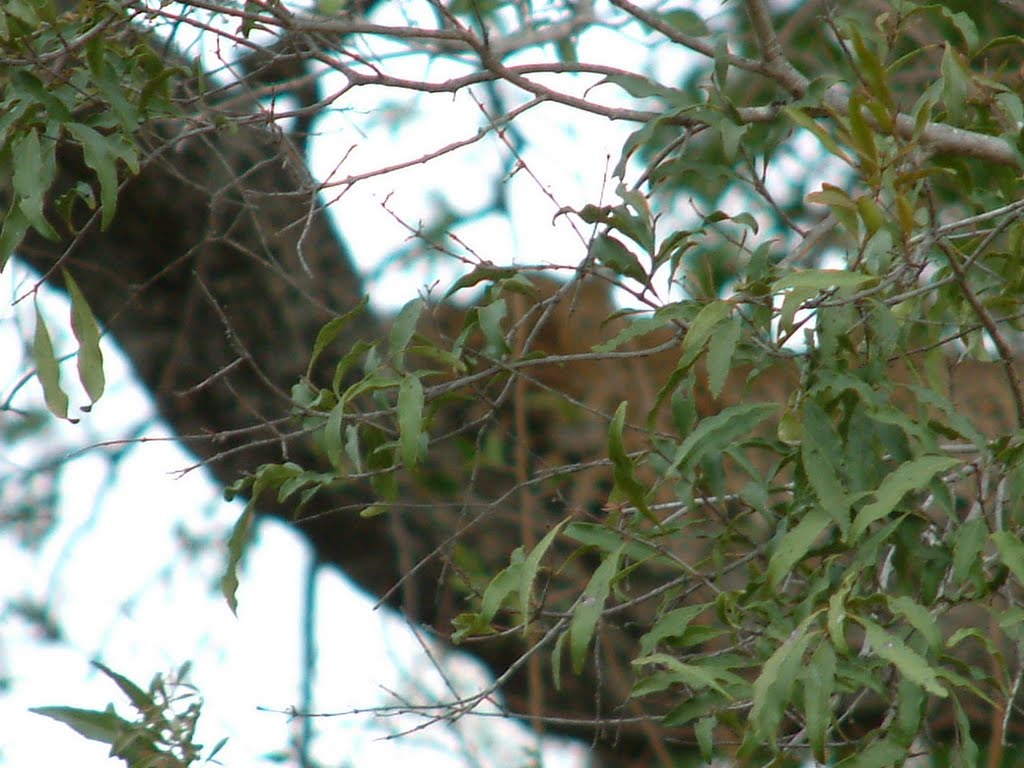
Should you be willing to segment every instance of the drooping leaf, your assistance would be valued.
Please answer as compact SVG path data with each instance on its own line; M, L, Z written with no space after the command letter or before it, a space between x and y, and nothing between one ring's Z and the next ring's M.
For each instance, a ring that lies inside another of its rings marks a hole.
M399 390L397 403L399 432L399 445L403 463L410 470L415 469L419 458L423 428L424 390L418 376L410 375L403 377Z
M778 587L782 580L807 553L813 544L832 522L831 516L823 508L815 507L809 511L801 521L791 530L787 532L771 556L768 567L769 583L773 589Z
M890 514L908 492L926 487L929 481L937 474L948 470L960 463L956 458L938 455L926 455L906 462L884 478L878 489L874 494L875 500L861 509L857 514L850 529L849 540L854 544L872 523Z
M585 662L587 650L592 639L609 594L612 580L618 571L621 549L606 557L594 572L573 612L569 630L570 655L574 672L578 675L582 670Z
M71 304L71 325L73 333L79 343L77 366L81 383L89 397L91 405L100 399L105 389L105 379L103 367L103 358L100 346L100 334L98 325L90 307L78 286L66 269L63 274Z
M835 691L836 657L832 646L827 640L820 643L803 672L804 711L809 743L813 755L819 764L827 763L826 747L827 737L832 725L832 696Z
M867 638L875 655L894 665L904 677L923 688L930 693L941 698L946 698L949 694L940 681L938 674L928 663L926 659L908 646L898 637L890 633L874 622L863 617L858 617L858 621L865 629Z
M59 418L68 419L69 398L60 385L60 368L54 352L52 342L43 317L37 305L35 309L36 322L33 346L33 356L37 371L37 377L42 387L45 401L48 409Z
M754 729L762 743L772 743L793 690L804 652L813 635L808 631L817 615L811 614L802 621L779 646L764 664L758 677L753 686L752 708L750 716Z
M423 302L419 297L406 303L397 314L391 328L389 338L389 351L396 366L401 370L404 366L404 353L416 330L423 307Z
M623 434L627 405L624 400L618 407L609 427L608 447L609 455L612 465L615 488L642 514L654 523L658 522L656 517L651 511L646 500L646 488L637 480L633 461L626 451Z
M520 575L519 591L520 611L524 624L524 634L530 618L530 604L533 593L533 587L541 561L554 541L569 520L565 519L554 526L538 543L524 560Z

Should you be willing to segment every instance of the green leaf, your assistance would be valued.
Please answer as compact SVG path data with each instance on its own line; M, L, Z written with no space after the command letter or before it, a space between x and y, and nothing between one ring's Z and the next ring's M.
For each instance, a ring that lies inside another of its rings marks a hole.
M708 387L711 391L711 397L717 397L721 394L732 365L732 357L735 353L743 327L742 322L738 316L731 316L722 326L721 330L712 335L711 339L708 343Z
M825 269L793 270L772 283L772 291L776 293L788 289L805 288L822 291L832 288L859 288L878 281L876 276L843 270Z
M113 745L123 733L131 728L131 723L118 716L111 708L104 711L89 710L64 706L44 706L29 708L30 712L56 720L70 727L80 735L90 740Z
M605 558L595 571L574 610L569 629L570 654L574 672L578 675L582 670L585 662L587 650L608 597L612 580L618 572L619 561L621 554L621 548Z
M81 383L92 403L96 403L105 391L105 378L103 368L103 358L100 346L100 335L99 328L91 309L76 283L68 272L64 269L63 274L66 287L71 303L71 325L73 333L80 344L77 359L77 367Z
M839 438L834 431L828 416L817 402L808 399L803 403L802 412L801 463L813 491L821 506L836 523L845 538L850 526L850 502L839 474L841 462L841 447Z
M486 343L486 353L494 357L501 357L508 353L509 349L501 323L507 315L507 305L505 299L499 299L491 303L477 308L477 315Z
M254 513L252 507L252 500L246 506L233 527L228 542L228 561L220 582L221 591L232 613L237 616L237 589L239 585L238 570L252 540L254 524ZM257 494L254 489L253 501Z
M100 662L93 659L91 665L100 671L114 682L129 699L134 707L141 713L149 713L157 706L152 697L128 678L114 671Z
M894 615L902 616L911 626L921 634L927 644L929 649L936 652L942 648L942 636L934 616L926 608L907 596L901 596L897 597L887 596L888 605Z
M733 306L731 302L719 300L711 302L704 306L690 324L683 341L680 358L677 368L684 371L690 368L701 354L717 327L730 317Z
M988 525L981 516L967 521L962 524L957 532L954 546L952 568L953 575L957 582L963 582L968 576L972 569L978 565L988 537Z
M836 661L835 651L830 643L826 641L820 643L810 661L803 671L804 691L804 709L809 745L817 762L823 765L827 762L826 747L828 734L832 726L832 696L835 691Z
M907 749L886 739L882 739L862 747L853 754L836 764L834 768L877 768L904 765L907 753Z
M772 654L762 667L761 672L753 686L752 707L750 717L756 733L763 743L773 742L800 669L804 652L813 635L808 633L809 627L816 618L816 614L811 614L802 621Z
M43 389L44 399L48 409L57 417L63 419L68 419L68 397L61 387L60 382L60 368L54 352L50 336L41 313L37 304L35 308L36 322L33 346L33 357L37 372L37 376Z
M509 565L496 575L487 586L481 601L481 615L484 620L489 623L493 620L509 595L521 589L522 583L523 554L521 546L512 551ZM528 614L522 614L522 619L525 623L528 619Z
M691 10L678 9L665 12L661 16L662 20L683 34L695 37L701 37L710 34L710 31L703 19L695 12Z
M423 302L419 297L406 303L397 314L391 328L389 336L389 351L396 365L400 370L404 365L404 354L409 343L415 333L423 307Z
M337 338L338 334L348 326L365 310L368 300L368 296L364 296L355 307L338 317L333 318L324 325L319 332L315 341L307 369L306 377L312 380L315 365L324 350Z
M995 546L1001 560L1011 572L1018 583L1024 584L1024 545L1018 535L1005 531L999 531L992 534L990 538Z
M138 160L133 150L115 135L106 136L83 124L77 123L68 123L63 127L82 145L85 162L96 174L100 186L101 216L101 229L106 230L115 215L118 189L117 159L125 162L133 173L138 173Z
M345 447L343 439L344 402L339 402L332 409L325 423L323 436L325 452L332 466L337 470L342 470L342 458Z
M937 474L948 470L960 463L956 458L937 455L925 455L907 462L884 478L878 490L874 492L875 500L861 509L857 514L851 527L849 539L850 543L855 543L872 523L890 514L901 500L908 492L925 488L932 478Z
M768 567L769 583L772 589L777 589L782 580L807 553L813 544L832 522L830 514L821 508L815 507L791 530L786 533L772 555Z
M465 288L472 287L484 281L496 282L510 278L516 277L519 273L517 269L509 267L504 268L487 265L485 266L478 266L470 273L459 278L447 292L444 298L449 298L457 292Z
M827 628L829 636L833 645L840 654L847 656L851 653L846 638L846 626L848 617L846 605L846 601L857 580L857 570L849 570L844 577L839 588L830 596L827 614Z
M634 465L625 448L623 433L628 402L623 401L618 407L609 427L608 447L609 457L612 463L616 491L620 492L645 518L658 525L658 521L646 502L646 489L636 478Z
M963 122L965 116L967 97L970 81L957 53L952 45L946 45L941 63L943 102L953 123L958 124Z
M45 152L37 130L31 130L12 142L11 155L13 162L13 173L11 181L20 211L34 228L47 239L54 240L59 239L59 235L46 219L43 210L45 197L54 178L55 168L54 154L56 146L52 140L45 140Z
M408 375L402 379L399 389L397 406L398 410L399 440L399 446L403 462L407 469L412 470L417 466L421 444L421 436L423 432L423 417L424 395L422 384L416 375Z
M857 621L865 628L867 638L875 655L894 665L906 679L920 686L933 695L945 699L949 694L940 681L937 673L922 656L905 644L901 639L885 630L879 625L863 617L857 617Z
M619 240L611 235L603 234L595 238L592 247L592 252L597 261L617 274L633 279L644 284L648 283L648 276L636 255Z
M29 221L18 204L14 203L3 220L3 225L0 231L0 273L4 268L8 260L15 250L21 243L30 225Z
M781 111L798 126L808 130L818 139L828 152L852 166L854 162L823 127L799 108L791 106L784 106Z
M762 422L778 410L778 403L748 403L729 407L718 413L699 422L695 430L688 435L678 448L670 469L679 469L685 474L689 474L704 456L732 445L742 436L750 433Z
M635 667L658 665L665 667L665 671L658 671L647 675L635 685L631 695L635 697L639 697L664 690L673 685L682 684L697 690L711 689L729 701L734 698L722 684L739 685L743 683L742 679L727 670L683 662L672 656L662 653L658 653L638 658L632 662Z
M713 736L714 728L717 723L716 717L704 717L699 720L694 729L701 755L706 764L712 764L714 753L714 741Z
M530 604L533 591L533 585L542 559L568 520L567 519L560 522L549 531L533 549L524 561L520 574L519 590L520 612L524 625L524 635L530 618Z
M706 610L707 605L690 605L672 610L658 618L650 630L640 640L640 656L649 656L655 653L659 642L667 639L682 637L692 621L695 618Z

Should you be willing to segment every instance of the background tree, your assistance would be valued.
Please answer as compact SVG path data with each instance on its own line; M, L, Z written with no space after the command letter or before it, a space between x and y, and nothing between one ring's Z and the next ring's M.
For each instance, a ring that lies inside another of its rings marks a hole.
M308 14L276 3L143 5L92 3L58 14L44 2L5 10L4 167L9 170L0 254L16 253L72 299L79 377L90 401L103 395L98 329L114 334L175 431L218 478L252 500L232 535L223 590L229 601L256 514L276 515L301 529L321 560L443 635L466 641L496 671L508 708L552 729L595 736L607 761L736 750L744 759L852 756L873 765L900 762L929 734L973 764L983 730L996 762L1016 716L1021 548L1016 433L1024 413L1014 340L1019 322L1019 21L1012 6L806 3L779 11L754 0L711 14L613 1L610 5L423 4L431 19L395 25L329 6ZM604 199L559 212L581 226L575 278L557 286L535 276L547 261L502 270L458 240L460 217L412 230L420 247L466 266L452 290L487 285L478 308L455 312L429 299L407 305L391 324L358 307L363 288L323 209L363 175L314 180L304 164L305 131L363 87L448 94L479 86L481 119L464 140L377 170L434 160L491 135L504 147L510 173L539 173L521 160L530 113L555 105L637 126L613 167ZM587 36L611 31L652 41L651 68L633 72L577 54ZM49 409L68 417L55 354L40 318L32 350ZM410 52L429 56L442 77L409 79L389 66ZM645 313L613 318L606 285L621 287ZM193 45L188 28L219 54L187 65L174 48ZM664 66L684 51L697 56L685 75ZM841 260L843 271L822 269L824 256ZM450 702L456 715L480 698Z

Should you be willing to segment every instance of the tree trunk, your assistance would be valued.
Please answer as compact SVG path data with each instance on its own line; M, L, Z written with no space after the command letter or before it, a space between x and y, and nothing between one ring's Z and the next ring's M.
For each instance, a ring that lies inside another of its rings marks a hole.
M196 132L193 124L173 123L149 129L139 138L150 152L141 173L123 183L113 224L102 232L96 215L75 235L54 243L31 233L18 250L21 258L59 288L61 268L72 273L102 326L116 338L167 422L219 483L226 486L262 464L289 460L311 470L327 468L326 460L291 418L290 388L305 374L313 343L322 324L359 304L364 288L306 173L293 165L297 155L286 138L256 127ZM494 574L508 563L510 544L518 538L517 517L468 528L464 510L417 491L407 491L401 506L386 515L364 518L357 513L373 499L368 488L353 487L317 496L298 519L292 505L261 498L257 512L285 520L303 534L321 561L339 567L362 588L447 638L453 616L463 609L440 583L446 570L443 558L454 536ZM583 676L564 675L561 691L545 690L544 715L587 720L616 711L629 687L622 679L602 679L590 664ZM470 649L497 673L505 671L526 650L518 632L509 637L476 643ZM74 147L59 149L59 176L53 197L84 181L96 188L96 179ZM332 347L343 352L358 339L377 339L387 326L384 320L365 310ZM525 673L517 673L502 687L509 708L525 712L528 687ZM612 735L626 754L639 750L638 731ZM588 736L589 727L563 723L550 730ZM330 372L338 356L323 362Z

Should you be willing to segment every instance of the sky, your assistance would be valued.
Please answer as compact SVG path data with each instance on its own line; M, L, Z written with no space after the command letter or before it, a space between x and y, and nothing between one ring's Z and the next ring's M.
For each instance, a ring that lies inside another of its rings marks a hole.
M130 712L111 682L88 666L95 657L140 684L191 660L191 679L206 701L198 740L211 746L225 736L231 739L217 757L227 765L270 765L261 758L284 748L298 725L284 714L298 702L301 608L309 561L303 543L283 526L265 523L241 581L239 617L234 618L215 590L223 565L223 541L240 508L223 501L202 470L180 472L194 461L177 446L109 338L104 347L109 392L77 425L49 421L44 434L0 452L0 475L8 478L0 503L43 457L66 460L58 490L57 526L30 552L9 536L0 537L0 605L19 600L44 606L65 634L58 640L45 639L37 626L8 611L0 623L0 766L101 768L112 765L103 746L87 742L62 725L27 712L27 707L57 704L99 709L114 701L123 715ZM435 726L397 740L386 737L420 723L413 720L350 714L383 703L388 689L420 702L442 691L413 632L396 616L379 610L334 571L318 576L318 712L341 714L320 720L314 756L330 765L389 766L414 758L417 765L511 766L520 762L533 740L519 726L487 716L467 718L455 728ZM579 234L554 213L562 206L579 206L610 194L608 174L631 127L547 105L525 114L518 127L532 140L523 159L533 175L522 170L505 181L512 221L529 222L524 228L493 215L459 229L460 237L473 251L495 263L577 263L585 253ZM490 192L490 177L500 169L504 146L489 140L453 156L358 184L332 207L360 265L369 273L408 241L408 224L430 219L441 189L453 207L470 209ZM476 133L481 114L472 93L413 98L423 116L384 131L376 108L387 95L367 88L351 95L340 112L321 122L312 163L320 179L340 178L419 155ZM17 387L28 367L22 341L32 326L30 300L21 300L35 278L15 265L7 267L0 286L0 359L21 363L0 369L3 398L16 388L15 407L38 407L42 397L34 380ZM370 284L371 298L380 309L394 309L439 278L445 285L465 267L440 268L389 270ZM647 51L644 35L628 29L585 36L580 45L581 60L602 61L641 68ZM41 304L52 328L67 327L67 306L58 295L46 294ZM546 752L545 766L571 765L581 754L563 747ZM468 685L484 680L474 662L461 661L456 676ZM684 68L683 58L658 62L658 68ZM424 59L406 58L410 71L423 72ZM589 95L614 100L607 85ZM190 538L210 544L193 550L182 544ZM576 82L579 96L592 81ZM8 427L17 416L0 412ZM446 74L435 64L431 78Z

